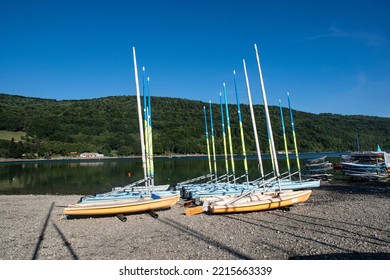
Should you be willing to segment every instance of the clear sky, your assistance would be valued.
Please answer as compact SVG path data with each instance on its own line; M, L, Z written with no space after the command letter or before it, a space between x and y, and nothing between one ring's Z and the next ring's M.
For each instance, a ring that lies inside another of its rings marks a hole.
M177 97L218 103L223 82L226 82L229 103L235 103L233 76L232 71L236 70L241 103L248 103L242 64L242 59L246 60L254 104L263 104L260 89L254 47L254 43L258 45L265 86L269 105L277 105L280 98L283 105L287 106L286 91L290 92L293 109L315 113L359 114L390 117L390 1L386 0L267 1L255 0L224 1L220 0L157 1L151 0L109 0L105 1L41 0L0 0L0 92L27 96L58 99L83 99L119 95L135 95L132 47L136 46L139 70L144 66L151 81L151 94L156 96Z

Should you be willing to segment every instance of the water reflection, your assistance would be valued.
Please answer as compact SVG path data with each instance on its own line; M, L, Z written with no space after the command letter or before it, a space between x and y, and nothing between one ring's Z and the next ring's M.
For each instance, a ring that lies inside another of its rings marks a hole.
M0 164L0 194L89 194L106 191L116 187L122 186L143 178L143 172L141 160L127 159L106 160L81 162L66 162L52 161L24 163ZM196 158L155 158L155 184L174 184L192 178L207 174L209 170L207 157L200 157ZM248 158L248 166L250 179L252 180L260 177L257 158L255 155ZM242 158L235 157L236 176L244 174L244 166ZM225 162L223 157L219 157L217 161L217 169L219 174L226 174ZM266 173L272 171L272 165L270 159L265 157L263 161L264 170ZM281 173L287 171L285 156L280 156L279 164ZM297 167L295 159L291 159L291 169L296 171ZM334 163L338 163L339 157L328 158L328 160ZM229 158L229 169L231 173L230 160Z

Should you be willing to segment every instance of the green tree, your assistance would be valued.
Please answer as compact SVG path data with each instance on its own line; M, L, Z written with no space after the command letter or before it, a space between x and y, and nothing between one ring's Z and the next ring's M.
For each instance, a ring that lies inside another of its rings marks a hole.
M23 143L21 141L17 142L12 138L9 145L9 157L14 158L22 158L24 151Z

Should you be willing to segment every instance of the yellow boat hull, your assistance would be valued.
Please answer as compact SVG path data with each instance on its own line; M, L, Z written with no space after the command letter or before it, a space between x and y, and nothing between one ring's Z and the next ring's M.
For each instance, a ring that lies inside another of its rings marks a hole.
M79 203L70 205L64 209L64 215L73 216L84 216L107 215L127 214L145 212L153 210L159 210L168 209L175 205L179 200L180 194L160 198L159 199L145 198L122 200L116 200L105 202L83 203Z
M309 198L313 190L303 190L301 191L292 191L282 192L278 194L272 195L250 195L247 197L242 198L237 201L233 198L211 202L208 207L208 213L215 214L234 213L259 211L268 210L279 208L286 207L296 204L306 202ZM232 201L231 203L228 201Z

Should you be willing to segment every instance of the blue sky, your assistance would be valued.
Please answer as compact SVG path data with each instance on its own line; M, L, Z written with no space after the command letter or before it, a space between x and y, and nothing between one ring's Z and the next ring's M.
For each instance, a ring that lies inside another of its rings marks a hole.
M269 105L277 105L280 98L283 105L287 106L286 91L290 92L293 109L314 113L334 113L346 115L357 114L390 117L390 2L377 0L361 1L262 1L251 0L229 1L216 0L176 1L127 1L121 0L99 1L42 1L10 1L0 0L0 92L27 96L58 99L85 99L118 95L135 95L132 48L136 46L139 70L144 66L151 81L151 94L157 96L177 97L218 103L223 82L226 82L229 103L235 103L233 76L232 71L236 70L241 103L248 103L242 64L242 59L246 60L252 93L254 104L264 104L261 95L254 49L254 42L258 46L267 96Z

